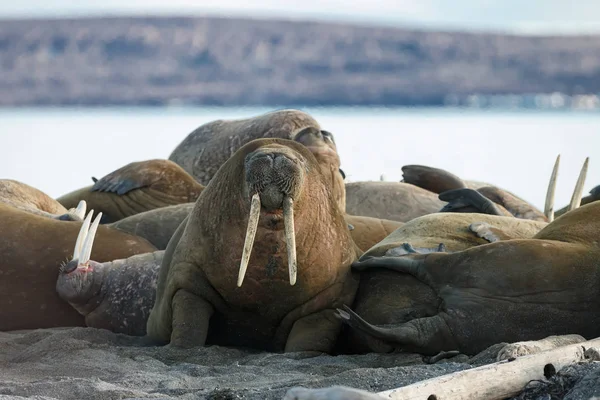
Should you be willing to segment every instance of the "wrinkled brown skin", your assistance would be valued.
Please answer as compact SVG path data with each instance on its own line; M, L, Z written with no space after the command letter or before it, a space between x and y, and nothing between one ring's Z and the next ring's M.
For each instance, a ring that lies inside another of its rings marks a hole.
M102 223L111 223L139 213L158 208L177 204L193 202L197 199L204 187L174 162L167 160L155 159L146 161L134 162L116 170L100 179L93 185L75 191L62 196L57 199L62 205L68 208L76 206L80 200L85 200L89 209L103 213Z
M331 197L331 177L322 173L314 156L305 146L292 141L280 139L259 139L245 145L222 166L197 200L186 224L182 224L167 247L159 273L156 301L147 323L148 336L157 341L183 347L209 344L246 346L274 351L295 351L310 350L331 352L342 324L333 315L334 308L352 302L358 282L350 270L350 265L360 252L352 240L346 223L336 201ZM244 283L239 289L236 285L250 208L250 196L245 179L245 157L256 151L251 158L259 152L281 153L296 160L298 168L306 167L303 183L294 200L294 212L298 268L297 283L290 287L282 220L276 223L277 230L272 229L271 218L262 212Z
M407 278L405 289L416 290L423 300L418 300L418 307L411 305L414 314L407 313L409 322L377 328L367 327L366 331L384 341L389 346L426 354L436 354L441 351L458 350L466 354L476 354L494 343L536 340L552 335L579 334L589 339L600 336L600 248L597 237L600 226L600 203L596 202L581 207L558 218L530 239L516 239L479 246L455 253L436 253L367 259L352 266L359 270L375 272L375 268L387 268ZM356 324L358 319L352 317L349 323ZM403 290L402 286L396 286L395 290ZM418 312L429 307L425 312Z
M531 238L547 225L547 223L485 214L467 213L437 213L419 217L406 223L363 254L361 258L404 255L409 253L402 245L409 242L416 251L423 253L436 252L440 243L444 244L447 252L457 252L490 242L477 236L468 228L472 223L482 222L502 230L507 239ZM409 275L377 268L362 271L360 287L355 299L353 310L368 322L377 325L386 325L403 323L413 318L434 315L441 302L433 291ZM371 351L382 352L390 351L392 347L352 329L347 336L349 351L363 353Z
M78 233L82 222L59 221L29 213L0 203L0 219L2 223L3 240L0 241L0 313L0 327L2 331L70 326L84 326L84 319L69 304L60 299L55 289L60 264L71 257ZM98 230L92 253L93 258L102 262L115 259L126 258L132 255L155 251L155 248L143 239L102 226Z
M597 186L591 190L589 195L582 198L581 203L581 205L584 205L600 200L600 185L598 186ZM555 217L558 217L564 214L568 211L569 206L566 206L561 209L555 212Z
M448 190L463 188L468 187L460 178L449 172L441 169L420 165L407 165L402 167L403 175L403 182L414 185L429 191L439 194Z
M494 186L488 186L477 189L477 191L495 203L501 206L516 218L547 222L549 221L546 216L539 210L531 204L517 197L509 192Z
M438 199L437 194L407 183L396 182L366 181L346 183L346 213L353 215L358 215L403 222L409 221L420 216L438 212L446 203Z
M68 210L55 200L41 191L24 183L18 181L7 179L0 179L0 202L35 214L53 218L57 218L68 213ZM76 202L73 207L77 206Z
M221 165L225 163L237 150L250 141L260 138L274 138L295 139L295 135L304 128L311 127L321 130L319 124L313 117L306 113L298 110L279 110L250 118L233 120L217 120L202 125L191 133L174 149L169 158L179 165L203 185L207 185Z

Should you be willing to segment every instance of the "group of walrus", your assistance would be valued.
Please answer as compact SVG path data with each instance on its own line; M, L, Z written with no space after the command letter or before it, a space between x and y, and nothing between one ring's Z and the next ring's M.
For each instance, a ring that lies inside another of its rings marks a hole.
M553 335L577 334L589 339L600 336L600 201L600 186L581 199L589 160L585 162L569 206L553 212L559 158L553 168L544 213L513 194L489 184L464 180L446 171L421 165L403 166L403 182L346 182L333 133L322 129L311 115L297 110L281 110L246 119L213 121L196 128L165 160L136 161L55 200L35 188L13 180L0 180L0 213L3 227L0 245L0 331L58 327L85 326L148 338L148 344L187 347L208 345L241 346L276 352L313 351L331 354L406 351L430 355L453 351L472 355L496 343L536 340Z

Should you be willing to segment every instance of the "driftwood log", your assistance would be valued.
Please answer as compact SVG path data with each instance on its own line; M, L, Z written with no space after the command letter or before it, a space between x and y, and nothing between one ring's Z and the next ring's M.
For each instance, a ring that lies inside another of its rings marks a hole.
M600 348L600 337L584 342L565 346L535 354L506 360L483 366L453 373L422 381L399 388L377 393L373 393L341 386L321 389L314 389L294 388L289 390L283 400L379 400L383 399L404 400L456 400L460 399L497 400L508 398L521 392L528 383L533 380L542 380L547 375L568 366L584 360L586 350L593 347Z

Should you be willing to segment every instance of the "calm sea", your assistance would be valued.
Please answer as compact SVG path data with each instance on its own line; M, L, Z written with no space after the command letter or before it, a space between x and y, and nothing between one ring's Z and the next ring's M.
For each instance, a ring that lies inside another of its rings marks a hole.
M600 182L600 113L594 112L517 110L513 111L498 111L439 109L320 108L306 110L316 117L322 127L334 133L340 153L343 167L349 180L379 180L382 173L385 180L396 181L402 179L401 166L408 164L422 164L446 169L463 178L488 182L509 190L543 208L547 183L557 154L562 154L557 193L557 207L568 203L585 156L590 156L590 168L586 185L586 193ZM211 120L254 116L270 110L254 108L152 108L60 109L0 109L0 178L11 178L27 183L54 197L92 183L91 176L100 177L130 162L158 158L168 158L172 150L196 127Z

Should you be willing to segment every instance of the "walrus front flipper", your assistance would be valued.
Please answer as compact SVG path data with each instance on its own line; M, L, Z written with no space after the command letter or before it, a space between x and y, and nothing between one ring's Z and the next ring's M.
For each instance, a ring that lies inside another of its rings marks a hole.
M456 350L458 347L449 328L441 316L437 315L432 317L418 318L408 322L399 324L384 328L373 325L364 320L347 306L343 306L343 310L337 309L337 317L350 327L363 333L383 341L395 347L412 351L427 355L435 355L439 353L439 349Z
M468 187L460 178L453 174L444 170L420 165L407 165L402 167L403 174L403 178L402 182L408 183L422 188L429 191L439 194L449 190L459 189Z
M398 272L410 274L418 278L421 278L421 272L419 268L422 264L427 254L412 254L408 255L391 257L387 256L381 257L369 257L361 258L352 264L352 268L361 271L372 268L386 268Z
M492 215L504 216L505 214L500 211L493 202L474 189L464 188L462 189L458 189L446 191L438 195L438 198L443 201L447 201L449 203L443 207L439 212L462 212L462 209L469 207L474 207L479 212Z
M469 225L469 230L475 234L479 237L485 239L491 243L496 242L502 240L509 240L513 238L505 232L500 229L493 227L487 223L480 222L476 222Z
M214 312L214 307L208 302L200 297L195 295L184 289L179 289L175 294L172 300L172 331L170 341L170 345L176 347L188 348L200 346L204 346L207 338L210 318Z

